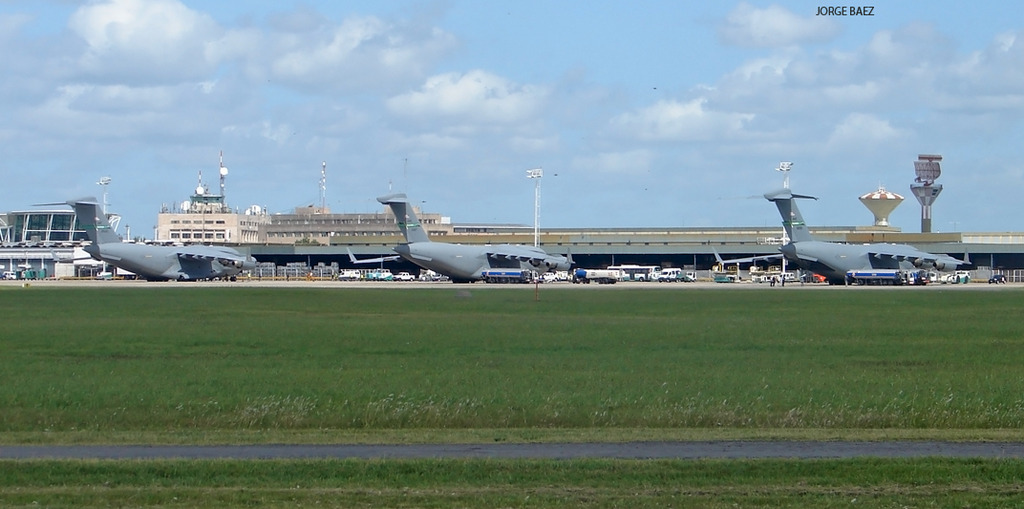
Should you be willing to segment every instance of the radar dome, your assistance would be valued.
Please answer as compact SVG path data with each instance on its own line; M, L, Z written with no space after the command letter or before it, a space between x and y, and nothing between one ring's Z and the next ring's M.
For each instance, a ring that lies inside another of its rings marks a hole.
M877 190L863 195L858 199L874 214L874 226L889 226L889 222L888 218L892 211L903 201L904 197L900 195L886 190L882 185Z

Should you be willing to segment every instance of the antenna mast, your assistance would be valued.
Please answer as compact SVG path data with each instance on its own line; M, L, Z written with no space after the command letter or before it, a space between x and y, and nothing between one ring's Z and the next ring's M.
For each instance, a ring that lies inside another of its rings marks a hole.
M225 167L223 163L223 150L220 151L219 170L220 196L221 196L221 212L227 212L227 206L225 196L225 185L226 177L228 174L228 168Z
M321 208L321 213L326 213L326 161L322 161L321 177L319 183L320 190Z

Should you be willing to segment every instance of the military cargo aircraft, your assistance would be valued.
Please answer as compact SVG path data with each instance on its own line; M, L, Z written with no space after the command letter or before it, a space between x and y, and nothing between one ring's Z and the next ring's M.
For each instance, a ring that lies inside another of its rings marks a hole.
M793 194L788 187L763 195L766 199L776 205L782 218L784 228L790 241L780 247L781 255L771 255L775 257L784 256L786 260L801 268L824 276L830 284L846 284L848 272L877 269L893 269L912 270L917 269L954 270L957 266L971 263L947 255L924 252L908 245L884 243L874 243L858 245L837 243L815 240L810 233L794 200L800 198L818 199L812 196ZM754 257L758 259L767 259L771 257ZM738 260L729 260L728 263L734 263Z
M146 280L198 280L224 278L233 279L243 271L256 269L256 261L250 256L244 256L235 250L227 247L198 245L184 246L161 246L122 242L119 236L112 229L94 197L66 201L75 210L79 224L85 231L91 243L83 248L92 258L131 272Z
M569 270L572 264L571 257L549 254L539 247L507 244L480 246L462 245L431 241L428 235L419 222L405 194L399 193L376 198L379 202L389 206L406 241L392 249L401 257L421 267L447 276L454 282L470 282L484 279L483 271L498 268L536 270L540 272ZM359 260L359 264L382 261L378 258L370 260Z

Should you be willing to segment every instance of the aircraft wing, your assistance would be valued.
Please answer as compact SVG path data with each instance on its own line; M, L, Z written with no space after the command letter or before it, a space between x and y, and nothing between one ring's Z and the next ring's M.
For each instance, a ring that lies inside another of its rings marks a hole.
M402 256L396 255L367 259L357 259L348 247L347 249L348 254L351 263L356 264L362 264L375 263L388 262L398 260Z
M245 262L245 258L233 252L228 252L207 246L184 246L174 250L174 255L178 257L179 261L188 263L203 262L216 262L225 267L229 267L242 268Z
M515 260L521 262L526 262L535 267L547 266L550 269L568 269L572 262L568 258L556 255L551 255L538 248L529 248L520 246L507 245L503 246L495 246L486 252L487 256L494 259L498 259Z
M711 248L714 254L717 262L724 265L727 264L742 264L765 260L775 260L780 259L784 256L781 253L777 254L757 256L745 258L723 260L715 249Z
M961 265L965 265L971 262L962 260L943 254L934 254L918 250L906 245L885 245L876 247L880 248L869 251L869 255L878 259L887 258L902 262L905 261L912 263L915 267L930 267L934 266L940 270L947 266L955 267Z

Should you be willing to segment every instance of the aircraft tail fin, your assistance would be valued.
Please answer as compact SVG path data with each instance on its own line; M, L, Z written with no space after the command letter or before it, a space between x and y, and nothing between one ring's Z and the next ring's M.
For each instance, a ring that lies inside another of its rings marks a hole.
M78 225L84 230L91 241L96 245L112 243L120 243L121 239L112 229L107 219L105 214L101 209L97 201L94 197L89 197L66 201L66 204L74 208L77 218Z
M411 204L404 193L400 193L379 197L376 199L381 203L389 206L396 219L398 226L408 243L427 242L431 242L426 232L422 227L415 213Z
M783 225L791 242L809 241L813 239L796 204L795 199L799 198L816 199L816 197L805 195L801 195L793 194L788 188L764 194L764 197L776 205L782 218Z

